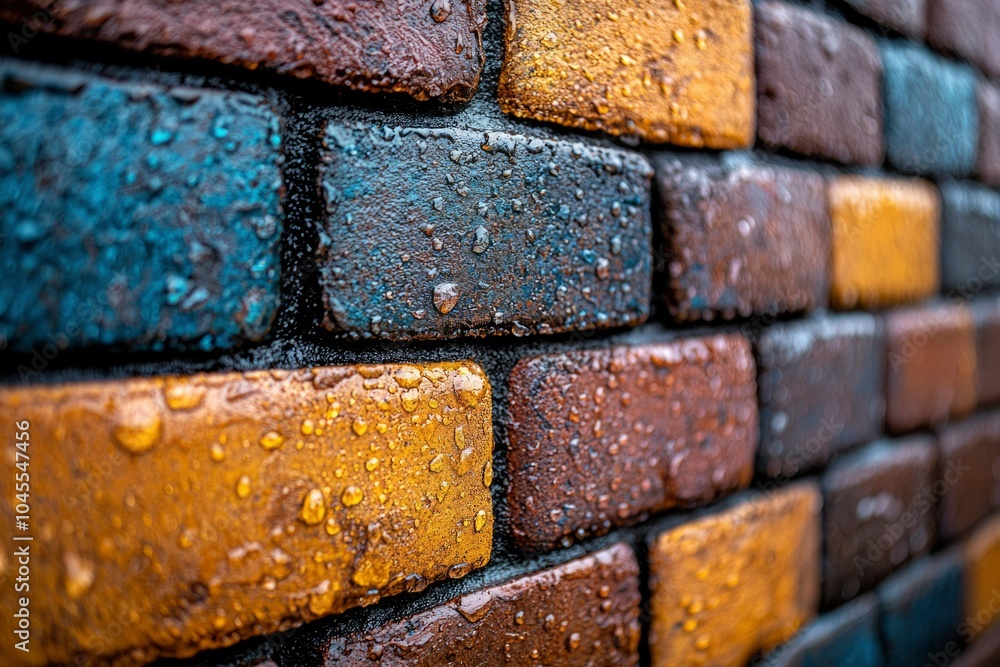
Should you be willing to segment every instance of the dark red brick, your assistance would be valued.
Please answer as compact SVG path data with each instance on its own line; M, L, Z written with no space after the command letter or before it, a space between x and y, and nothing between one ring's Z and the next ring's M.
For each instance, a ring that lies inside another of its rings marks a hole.
M980 179L993 186L1000 186L1000 88L994 83L984 80L980 80L978 86L979 124L980 129L979 146L979 158L977 170Z
M975 405L976 345L971 311L965 305L934 305L888 312L885 316L887 342L886 423L889 430L897 433L939 423L951 417L959 417L971 412Z
M939 437L941 487L944 491L940 499L940 532L943 539L952 539L959 536L1000 505L1000 412L994 412L976 415L960 423L952 425L942 431Z
M971 304L976 331L976 353L977 361L976 386L977 402L981 405L990 405L1000 403L1000 300L994 298L972 301Z
M378 664L384 666L478 666L490 664L583 666L618 665L626 666L638 664L640 598L637 565L631 549L622 542L588 556L493 587L461 596L441 605L383 625L369 632L332 640L326 648L326 665L348 666Z
M803 154L827 157L846 163L880 165L884 156L881 81L882 65L875 41L861 30L841 21L783 3L768 1L756 6L756 29L758 93L758 136L772 146L782 146Z
M878 320L871 315L858 313L776 325L766 330L757 343L758 385L760 404L761 442L757 468L769 476L792 476L823 463L840 450L876 439L883 428L884 400L882 396L885 349L884 333Z
M84 2L41 0L15 0L0 4L0 19L19 25L26 19L38 29L60 35L110 42L133 50L187 58L204 58L251 69L266 68L281 74L315 79L360 90L387 92L405 92L422 101L435 96L448 101L469 100L477 86L484 58L480 35L486 22L485 0L368 0L344 1L266 0L257 3L232 0L198 3L157 0L91 0ZM32 20L39 11L50 17L45 21Z
M823 476L824 508L824 539L825 545L823 598L825 606L835 606L871 589L881 580L911 558L930 549L936 538L936 508L932 491L934 482L936 455L934 441L930 437L913 436L901 441L881 441L837 460Z
M645 518L649 513L677 506L691 506L707 502L732 489L746 486L751 478L757 437L754 368L748 341L738 335L721 335L667 343L546 355L521 360L512 371L510 385L509 512L516 542L528 548L548 548Z
M666 298L671 313L680 320L730 318L755 314L806 311L825 303L830 245L824 181L814 173L752 165L739 156L713 157L660 154L655 161L662 206L661 226L666 245Z
M1000 76L1000 4L993 0L928 0L928 41L935 46L953 52L973 62L993 76Z
M922 39L925 33L927 24L926 11L927 0L846 0L847 3L862 13L913 38Z

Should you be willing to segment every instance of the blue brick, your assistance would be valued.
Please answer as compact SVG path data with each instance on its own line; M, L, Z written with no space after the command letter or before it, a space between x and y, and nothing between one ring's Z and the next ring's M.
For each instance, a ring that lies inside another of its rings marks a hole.
M14 351L26 351L41 345L75 346L104 345L154 349L170 346L210 349L230 346L242 339L259 340L267 331L277 306L279 292L281 216L281 128L279 118L261 98L245 94L118 83L104 78L0 61L0 192L0 275L0 335Z
M1000 286L1000 192L967 183L951 183L940 185L942 200L942 282L945 290L954 290L960 295L971 296L986 288Z
M878 605L875 595L868 595L824 615L809 625L793 639L765 656L763 660L752 663L763 667L880 667L884 664L879 634Z
M977 162L979 120L975 76L969 67L948 61L912 44L884 42L881 46L884 66L884 91L887 156L890 162L902 171L917 173L947 174L962 176L969 174Z

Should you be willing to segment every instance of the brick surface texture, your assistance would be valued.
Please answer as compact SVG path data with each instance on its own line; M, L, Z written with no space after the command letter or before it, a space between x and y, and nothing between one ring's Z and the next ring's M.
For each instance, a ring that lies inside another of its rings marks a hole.
M940 498L940 531L943 538L952 539L962 534L1000 505L1000 412L995 411L975 416L944 429L940 436L940 473L946 489Z
M915 39L920 39L925 35L927 24L927 4L934 0L845 0L846 3L862 13L881 23Z
M944 289L962 295L979 293L986 288L1000 287L1000 193L983 187L952 183L941 186L942 212L941 248L942 258L942 281Z

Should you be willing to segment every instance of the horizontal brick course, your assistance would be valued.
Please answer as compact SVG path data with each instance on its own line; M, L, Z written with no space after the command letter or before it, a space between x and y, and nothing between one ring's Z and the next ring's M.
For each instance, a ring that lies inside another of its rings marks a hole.
M757 494L747 501L670 529L651 539L649 557L652 618L649 633L652 664L659 666L686 664L744 665L757 651L768 650L791 638L798 629L814 617L819 595L820 495L814 484L799 483L766 495Z
M420 589L430 581L461 576L490 558L493 518L490 493L492 442L490 385L480 368L467 362L412 366L386 365L167 377L0 390L0 415L6 422L31 421L32 456L44 461L44 474L32 475L31 519L36 529L31 577L32 664L72 662L80 654L141 664L159 656L184 656L377 600L379 596ZM13 526L13 474L0 479L0 518ZM0 622L0 630L10 636L15 620L8 612ZM11 660L10 641L0 651Z
M332 122L326 129L321 184L327 204L327 219L321 224L320 271L329 329L354 335L393 338L432 338L493 333L545 333L639 324L648 315L650 271L649 163L636 153L502 133L338 125Z
M0 287L0 337L15 351L98 345L130 345L147 348L196 346L203 349L228 347L244 339L259 341L268 330L279 300L282 175L282 127L273 110L259 97L240 93L119 83L99 77L11 63L0 63L0 113L10 120L0 128L0 225L9 236L0 243L0 269L6 277Z
M780 2L769 1L756 5L756 31L758 92L758 133L761 139L772 146L782 146L803 154L827 157L847 163L878 165L883 161L882 65L875 41L862 31L846 23Z
M19 25L41 11L50 19L36 22L35 28L65 36L93 39L159 55L209 59L254 70L264 68L299 78L312 78L361 90L407 93L418 99L468 100L477 86L484 57L480 36L486 21L485 0L362 0L353 3L270 0L250 4L236 0L222 0L199 6L194 16L189 4L156 0L93 0L85 3L42 0L19 0L0 8L0 19Z
M548 548L645 518L651 513L672 507L699 505L750 482L757 439L754 369L749 343L741 336L721 335L656 344L538 356L519 361L510 375L509 509L512 531L521 547Z
M925 34L927 25L927 0L844 0L847 4L852 6L858 11L872 18L913 38L922 39Z
M928 41L938 47L960 55L978 65L984 70L994 76L1000 76L1000 40L996 39L1000 31L1000 5L990 0L928 0Z
M792 476L822 464L839 451L877 438L882 429L884 410L883 392L885 356L885 339L881 324L871 315L861 313L774 325L767 329L757 343L758 383L760 406L761 442L757 468L769 476Z
M942 282L945 290L954 292L956 296L969 297L987 288L1000 286L1000 193L974 184L949 182L941 185L942 217Z
M1000 626L999 617L995 611L1000 603L1000 515L994 515L976 531L964 546L965 565L964 580L964 607L967 623L964 629L972 638Z
M940 530L942 538L953 539L969 529L978 521L1000 506L1000 412L979 414L945 428L939 436L940 456L940 476L946 490L940 499Z
M381 626L369 632L333 640L325 647L326 665L406 665L436 667L445 664L459 667L498 663L578 666L601 665L637 665L638 659L640 598L637 565L631 549L621 542L590 555L581 557L550 569L450 600L442 605Z
M506 39L506 53L498 90L500 109L509 114L617 135L632 135L651 142L668 142L695 147L732 148L749 146L753 141L755 104L751 4L749 0L689 0L673 3L645 0L599 7L572 3L554 4L546 0L510 0Z
M976 330L976 390L978 405L991 405L1000 403L1000 299L990 298L970 302Z
M670 312L680 320L727 318L760 314L811 310L825 302L829 248L829 223L824 206L824 183L818 175L803 171L752 165L734 156L720 160L712 157L659 154L655 159L661 206L661 227L666 249L666 296Z
M883 661L881 642L879 635L879 609L877 601L872 594L858 599L818 618L788 643L778 647L759 662L751 662L756 667L808 667L821 666L882 667Z

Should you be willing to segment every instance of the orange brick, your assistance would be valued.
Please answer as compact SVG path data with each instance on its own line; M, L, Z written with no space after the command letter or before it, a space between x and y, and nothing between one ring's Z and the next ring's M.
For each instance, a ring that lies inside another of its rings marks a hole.
M920 180L894 180L844 176L832 179L829 188L830 217L832 226L831 301L833 306L844 309L857 307L874 308L919 301L937 292L940 282L939 253L939 227L940 205L938 192L931 184Z
M428 581L461 576L488 561L492 542L491 394L487 378L475 364L464 362L414 366L386 365L151 378L0 390L0 418L5 424L30 420L32 569L31 590L32 652L17 657L31 665L70 662L85 654L132 664L227 645L246 637L293 627L300 622L376 601L381 596L423 588ZM13 474L0 477L0 522L13 526ZM13 595L0 598L0 631L9 638L14 628ZM11 577L16 563L0 556L0 574ZM0 663L12 664L12 641L0 648ZM4 450L13 466L13 446Z
M820 493L814 483L799 483L764 496L760 495L720 512L681 525L660 534L651 543L649 557L652 598L652 618L649 637L653 665L745 665L752 655L783 643L816 614L820 590Z
M995 515L981 527L966 544L965 551L966 560L965 577L965 610L970 631L974 634L978 634L990 627L1000 627L996 610L1000 604L1000 515Z
M755 95L751 6L750 0L686 0L680 3L657 0L601 1L595 4L541 0L508 0L506 55L499 86L499 102L504 113L619 135L634 135L651 142L668 142L695 147L732 148L751 145L755 128Z

